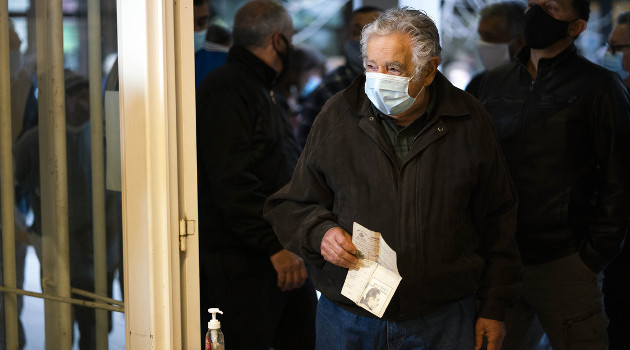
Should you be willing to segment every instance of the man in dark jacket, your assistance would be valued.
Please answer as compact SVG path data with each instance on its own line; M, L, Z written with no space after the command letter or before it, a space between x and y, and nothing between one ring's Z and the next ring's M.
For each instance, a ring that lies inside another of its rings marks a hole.
M303 260L282 247L271 226L262 218L262 208L266 198L290 180L300 150L290 127L274 100L272 87L280 72L286 69L290 53L293 30L291 18L285 9L276 1L256 0L245 4L235 15L233 32L234 46L230 49L226 63L208 75L200 87L197 96L197 137L201 272L200 276L202 320L208 321L207 308L218 307L225 313L220 320L229 349L312 349L314 345L315 290L307 278Z
M610 70L619 74L627 90L630 89L630 10L617 15L617 23L612 29L609 35L607 44L608 48L604 55L602 65Z
M585 30L589 14L589 0L563 0L551 2L530 0L526 15L525 33L526 47L520 53L517 61L488 72L481 85L478 97L493 117L495 129L519 195L519 209L516 235L525 266L522 297L506 318L507 336L504 349L524 349L523 342L537 334L529 334L534 322L540 322L554 349L607 349L606 327L608 323L602 301L602 269L619 253L627 228L627 222L630 211L630 123L628 95L619 77L577 54L574 39Z
M290 183L268 199L264 216L271 221L283 245L307 261L316 287L322 293L317 310L317 349L386 349L390 343L396 348L471 349L486 336L490 349L499 349L504 332L502 320L507 306L514 297L520 275L520 259L514 238L516 198L506 165L494 137L489 115L473 97L452 86L437 70L441 51L438 32L432 20L421 11L397 8L388 10L364 29L361 40L366 70L348 88L332 97L318 116ZM358 262L350 233L354 221L378 233L397 254L397 268L402 279L381 320L340 293L349 270ZM480 301L479 310L475 311L475 295Z
M482 64L485 70L475 75L468 84L464 90L476 96L479 85L486 70L489 70L508 63L516 58L516 55L524 45L524 37L523 33L524 21L524 11L527 5L522 1L502 1L488 5L481 9L477 31L479 35L479 39L477 43L477 51Z
M308 95L303 104L302 119L300 122L298 133L298 141L301 147L305 145L307 137L315 118L321 110L326 101L336 93L346 88L354 79L358 75L362 73L363 67L359 41L363 27L372 22L382 11L380 8L372 6L364 6L353 11L348 18L346 31L348 36L345 42L343 51L346 62L326 75L318 87Z

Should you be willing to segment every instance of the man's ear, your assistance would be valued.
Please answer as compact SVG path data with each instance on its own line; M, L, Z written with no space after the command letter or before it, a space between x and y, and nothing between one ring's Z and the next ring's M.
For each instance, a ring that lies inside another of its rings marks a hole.
M287 50L287 45L290 43L288 43L286 38L283 38L283 34L279 32L278 33L274 33L271 38L273 48L282 52Z
M568 33L569 36L576 37L580 34L585 30L587 26L587 22L585 20L581 19L577 19L569 24Z
M436 56L433 56L428 62L425 68L424 78L424 82L423 85L425 86L429 86L433 81L435 77L437 70L438 67L440 63L440 58Z
M271 42L272 46L274 49L279 50L283 45L280 33L274 33L271 37Z

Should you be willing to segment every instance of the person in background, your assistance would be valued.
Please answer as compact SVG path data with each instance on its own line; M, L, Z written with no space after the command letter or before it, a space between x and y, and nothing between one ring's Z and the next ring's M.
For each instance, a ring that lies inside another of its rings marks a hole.
M315 49L303 46L297 46L294 51L293 58L288 71L279 78L274 90L276 101L284 111L293 129L294 134L297 136L301 114L303 99L319 85L326 71L326 60L325 56Z
M630 11L627 11L620 14L617 18L617 23L612 30L608 38L608 49L604 55L603 62L603 66L612 71L618 73L627 89L630 89Z
M94 288L92 192L90 126L89 83L86 78L66 68L64 76L66 117L66 148L68 185L68 226L70 257L70 282L72 287L91 292ZM33 206L34 220L32 232L29 232L29 239L41 262L42 254L42 233L47 228L42 226L41 189L39 153L39 124L24 132L16 142L14 147L15 179L18 183L28 185L30 200ZM120 201L117 194L106 190L106 207L107 271L108 295L111 296L115 270L118 266L120 257L118 253L122 228L121 207L111 204ZM73 316L77 323L80 335L78 343L81 350L96 349L95 326L95 309L73 305ZM86 297L73 293L72 298L84 299Z
M487 72L480 85L478 98L493 118L495 130L519 196L519 203L516 235L524 264L523 285L520 298L514 307L509 309L506 320L507 337L503 349L525 349L524 342L537 335L531 333L533 323L540 322L554 350L573 349L603 350L608 348L607 326L608 321L604 308L602 289L603 270L620 251L627 231L630 211L630 104L627 91L618 76L578 54L574 41L586 28L590 12L590 0L530 0L525 16L525 47L519 53L516 61Z
M267 0L253 0L243 5L234 16L233 41L226 63L210 73L202 83L197 94L197 140L200 264L201 327L205 329L208 319L207 308L219 307L224 313L220 321L227 345L232 350L252 350L273 348L277 350L313 349L315 336L315 311L317 299L314 287L307 276L305 264L301 258L282 247L272 227L262 216L262 209L266 198L289 181L299 155L299 148L289 124L274 98L273 86L278 76L289 67L294 29L290 15L279 2Z
M506 1L491 4L483 8L480 12L480 17L477 31L480 38L477 44L477 50L480 58L485 70L490 70L504 64L506 64L515 59L517 53L525 44L523 32L525 20L525 15L526 3L522 1ZM471 94L476 95L481 80L485 72L481 72L473 77L467 86L465 90Z
M366 6L354 10L346 21L347 27L347 38L345 42L343 50L346 61L345 64L335 69L326 76L318 87L306 99L303 105L302 116L300 123L298 135L298 141L302 147L305 145L307 136L314 121L316 116L320 112L326 101L336 93L346 88L359 74L363 73L363 59L361 55L359 42L362 30L365 26L373 21L382 11L380 8L372 6Z
M15 30L13 22L9 20L9 49L10 71L11 113L11 127L12 143L15 143L22 129L25 111L32 94L32 72L30 67L25 67L23 54L20 49L22 41ZM28 198L22 195L27 191L22 186L17 185L15 191L16 205L14 209L15 217L14 223L15 249L16 288L22 289L24 281L26 252L29 244L27 232L30 228L26 219L29 207ZM23 324L19 316L23 307L23 295L17 295L18 331L18 349L23 349L26 343ZM4 301L4 296L0 293L0 346L5 346ZM0 278L3 278L2 263L2 255L0 252ZM0 234L3 227L0 222Z
M232 44L232 32L227 28L216 24L212 24L208 27L204 45L200 50L195 52L195 88L197 90L208 73L225 63L229 49Z
M626 350L630 341L630 300L630 245L627 240L621 252L605 269L603 287L605 309L610 322L608 326L609 350ZM604 55L603 66L617 73L623 81L626 89L630 89L630 52L630 11L619 14L615 25L608 38L608 50Z
M210 23L210 0L193 0L193 15L194 23L193 21L194 39L194 49L195 53L202 49L206 40L206 35L208 27Z
M440 63L441 48L437 26L424 12L406 8L391 8L362 30L361 44L366 70L345 89L331 98L318 116L290 182L266 201L264 212L283 245L306 260L317 289L322 293L317 308L317 349L425 349L455 350L481 348L484 336L490 350L499 350L505 333L502 320L507 307L515 297L520 278L521 261L514 236L517 200L505 163L493 133L490 117L474 97L454 87L437 69ZM402 279L382 317L378 318L341 293L349 268L356 268L358 253L351 236L353 221L378 232L396 254L397 267Z

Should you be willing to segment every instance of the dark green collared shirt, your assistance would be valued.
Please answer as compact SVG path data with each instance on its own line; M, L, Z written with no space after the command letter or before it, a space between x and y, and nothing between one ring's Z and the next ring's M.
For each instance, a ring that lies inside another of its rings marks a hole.
M428 104L426 110L409 125L405 127L397 125L394 119L384 114L372 105L374 112L380 119L383 133L390 141L397 158L397 165L400 168L405 158L427 123L430 115L435 103L436 97L435 90L432 83L429 87L430 99Z

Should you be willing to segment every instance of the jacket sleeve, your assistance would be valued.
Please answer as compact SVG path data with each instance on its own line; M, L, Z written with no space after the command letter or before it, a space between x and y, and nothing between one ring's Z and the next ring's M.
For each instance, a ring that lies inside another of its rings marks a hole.
M579 251L580 257L591 270L599 273L620 251L626 234L630 212L630 105L627 91L617 76L609 76L603 84L593 84L598 86L591 112L591 118L597 166L596 175L596 194L593 200L595 210L589 221L587 237L582 241Z
M493 133L489 115L482 109L479 113L486 121L484 136L489 142L486 146L486 151L489 156L488 162L481 167L478 185L471 203L473 212L480 238L478 253L485 261L485 266L482 274L481 285L477 295L480 300L479 317L497 320L504 320L508 306L515 302L522 279L522 262L515 237L516 225L517 197L516 191L509 174L507 166L497 141Z
M322 268L325 263L320 251L320 246L324 235L330 228L338 226L337 217L332 211L334 196L333 190L328 186L325 176L317 165L316 158L318 141L316 136L310 138L298 162L291 181L267 200L264 210L264 216L271 223L283 246L301 257L318 268Z
M202 113L198 113L198 119L197 142L198 163L203 169L208 185L206 189L232 232L238 235L241 240L250 245L264 249L270 256L283 249L270 225L262 218L262 209L267 196L262 191L262 183L255 173L256 165L254 151L256 140L254 136L256 120L263 117L258 110L250 107L245 93L233 90L219 92L215 91L198 97L197 107ZM212 113L212 119L203 114Z

